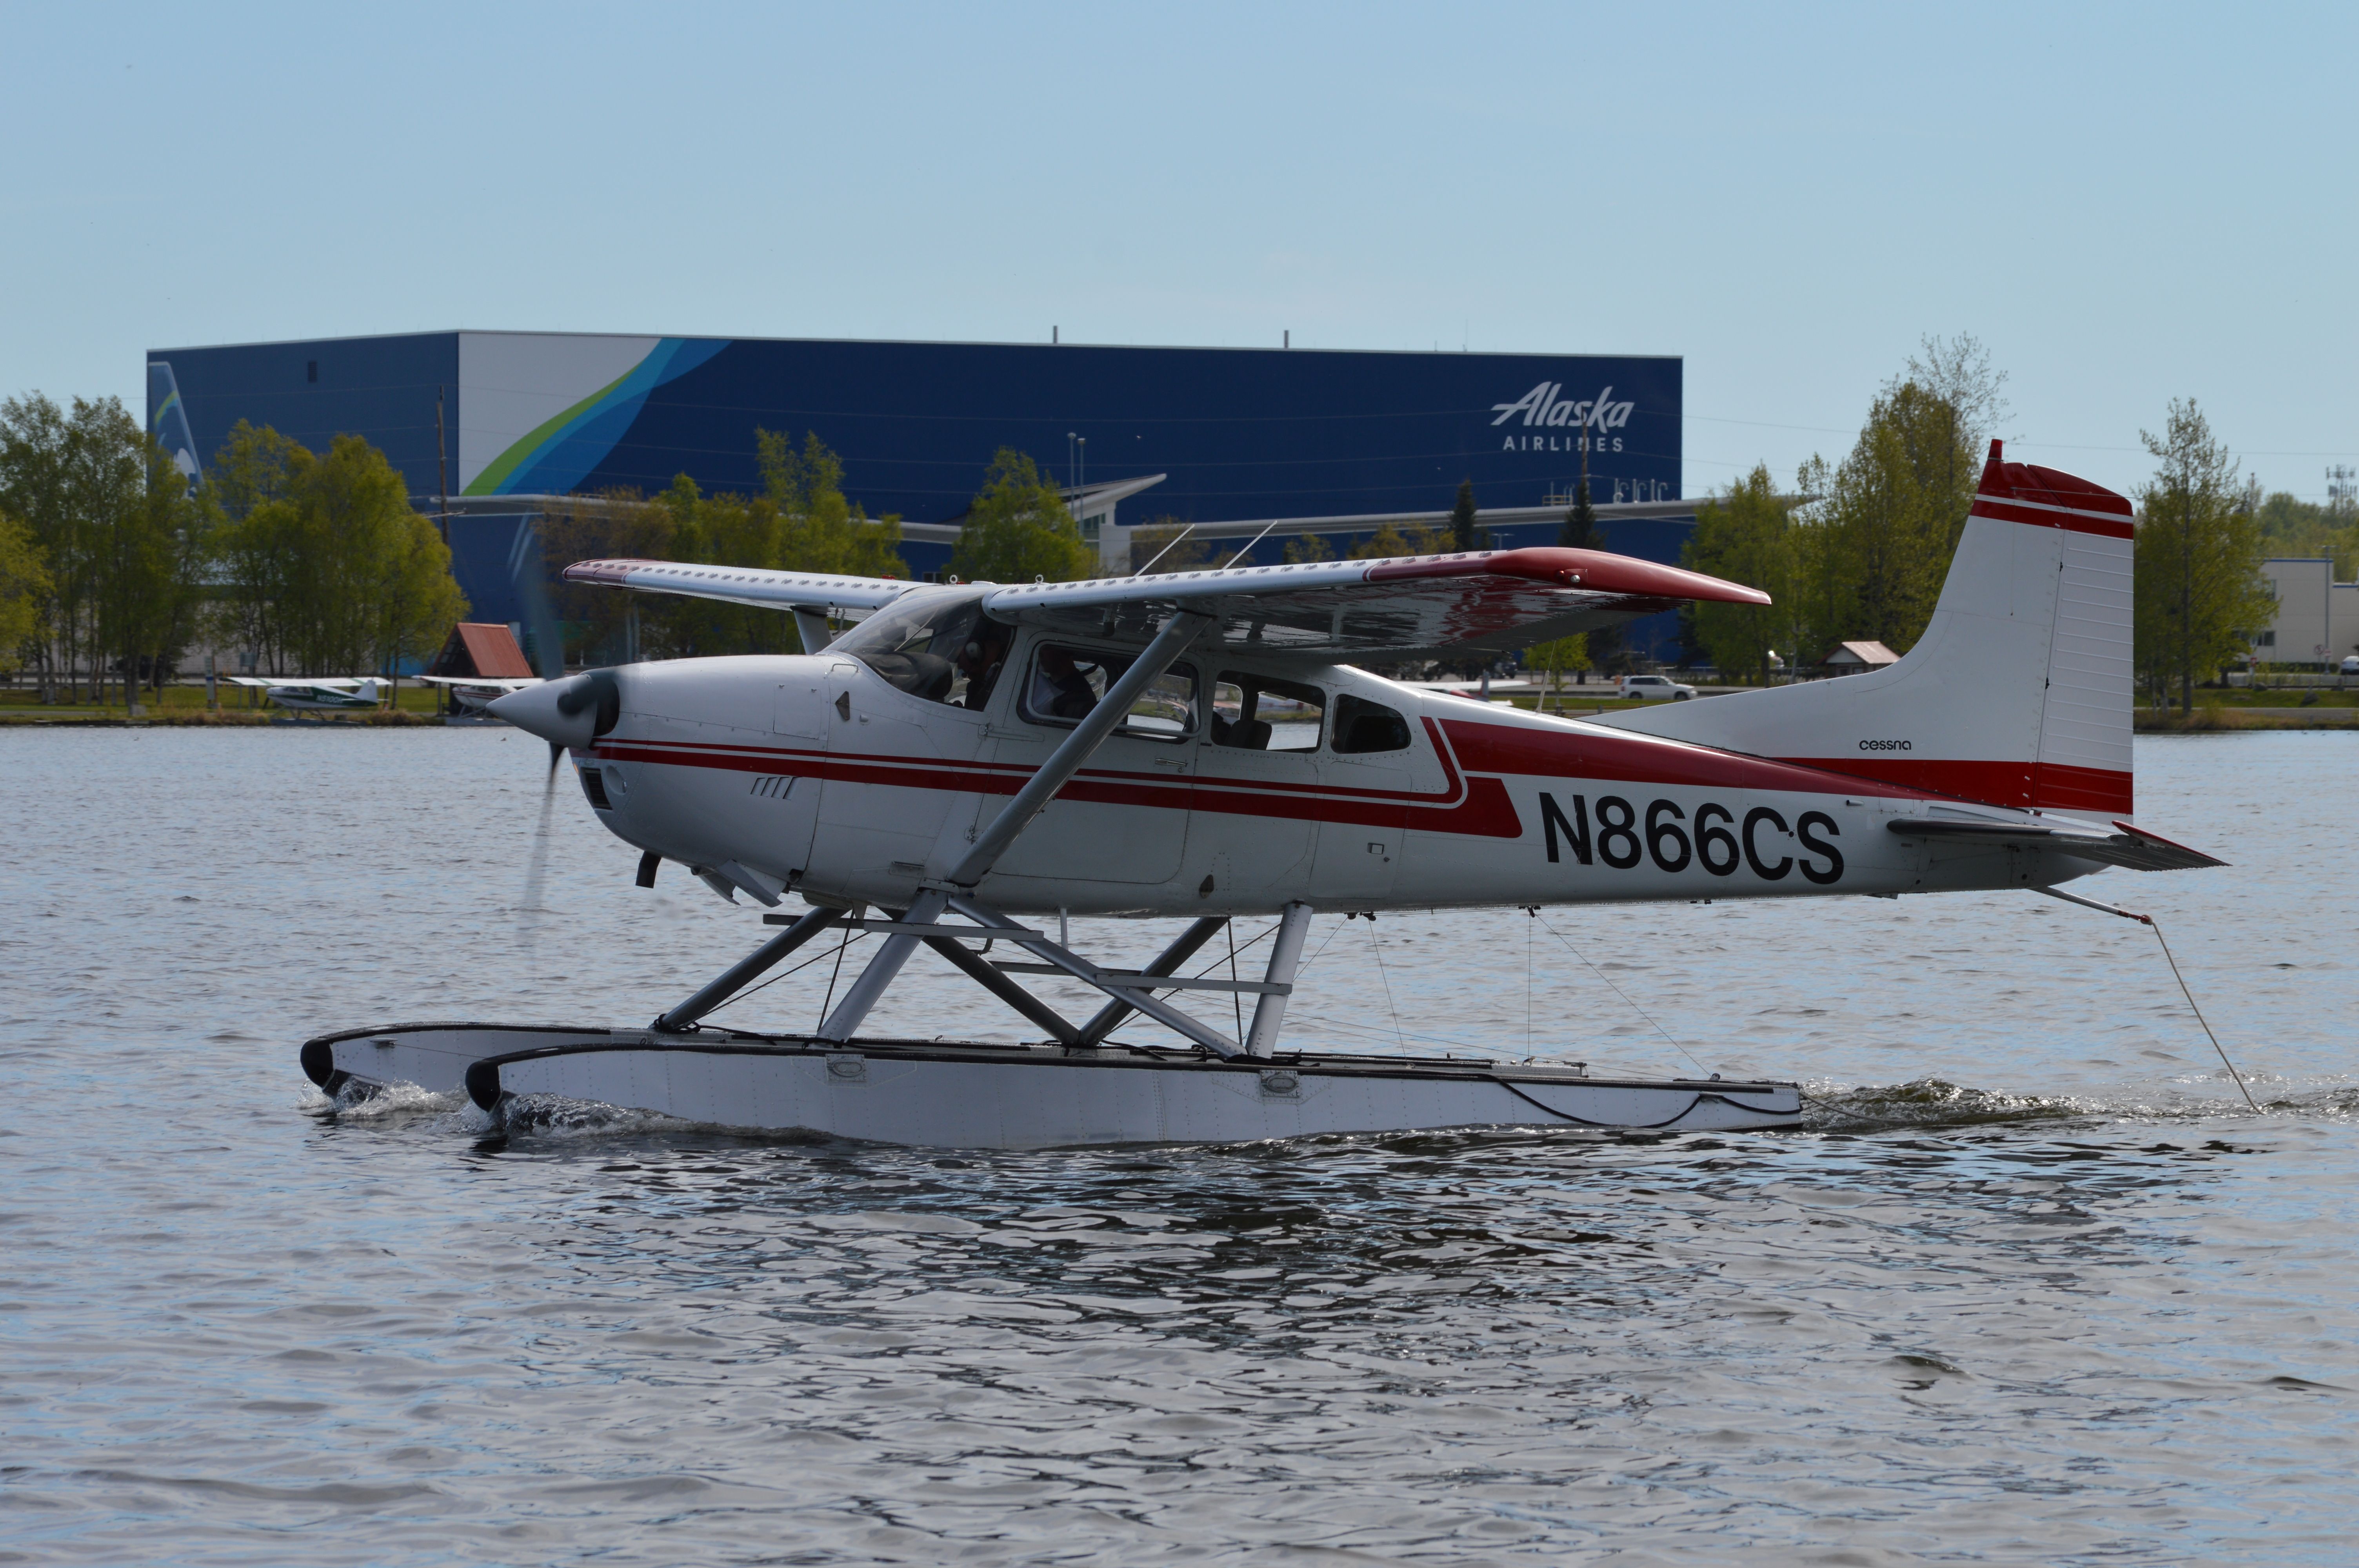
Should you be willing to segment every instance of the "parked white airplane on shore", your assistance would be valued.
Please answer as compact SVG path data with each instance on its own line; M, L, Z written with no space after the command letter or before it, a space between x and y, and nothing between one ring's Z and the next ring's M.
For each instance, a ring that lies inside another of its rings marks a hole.
M819 647L826 615L869 617L811 655L690 659L590 672L503 697L491 710L569 752L598 819L641 853L640 883L675 860L726 896L808 905L786 931L643 1030L424 1026L329 1035L303 1048L314 1081L461 1085L486 1109L540 1095L603 1101L731 1126L805 1129L886 1141L995 1147L1263 1137L1492 1124L1729 1129L1791 1125L1800 1109L1793 1083L1593 1079L1577 1068L1281 1051L1280 1032L1313 912L2052 888L2111 866L2159 870L2220 863L2131 825L2130 504L2071 475L2004 460L1995 443L1934 617L1908 657L1875 673L1577 721L1470 703L1376 678L1344 661L1491 654L1696 600L1767 604L1759 591L1656 563L1560 547L1256 568L1054 584L942 586L645 561L582 563L569 579L788 610ZM1047 1036L1036 1045L869 1040L857 1032L921 946L975 979ZM700 1028L699 1021L812 937L847 926L883 939L810 1036ZM1071 913L1188 920L1143 968L1103 968L1019 917ZM1180 966L1236 916L1277 917L1262 979L1180 979ZM1245 991L1256 1004L1239 1038L1165 999L1193 989ZM1094 1017L1069 1020L1011 977L1067 976L1108 998ZM1157 1044L1109 1040L1136 1014L1178 1036Z
M238 687L261 690L270 703L297 711L372 711L381 705L386 683L376 678L335 677L324 678L286 677L255 677L232 676L221 677Z

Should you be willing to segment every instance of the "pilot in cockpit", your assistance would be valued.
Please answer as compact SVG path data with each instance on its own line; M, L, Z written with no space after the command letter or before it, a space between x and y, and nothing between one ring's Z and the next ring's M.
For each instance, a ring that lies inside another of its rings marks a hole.
M985 621L962 647L956 665L965 682L962 705L972 711L983 711L1000 676L1011 636L1009 629Z

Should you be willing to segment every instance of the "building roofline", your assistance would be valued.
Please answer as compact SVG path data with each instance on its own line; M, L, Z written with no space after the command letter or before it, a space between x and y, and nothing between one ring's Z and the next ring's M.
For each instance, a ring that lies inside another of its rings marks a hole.
M1275 355L1337 355L1412 357L1598 359L1653 361L1683 364L1685 355L1536 349L1506 351L1321 348L1268 348L1265 345L1161 343L1039 343L1031 341L780 336L776 337L721 334L454 328L405 332L366 333L157 347L144 351L149 358L221 349L277 347L472 336L588 338L675 338L705 341L838 344L864 346L1035 348L1046 350L1256 353Z

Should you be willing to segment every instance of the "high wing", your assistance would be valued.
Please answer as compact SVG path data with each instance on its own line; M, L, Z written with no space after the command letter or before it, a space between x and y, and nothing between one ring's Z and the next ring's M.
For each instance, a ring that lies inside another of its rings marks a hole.
M408 677L425 684L446 687L461 687L479 688L495 688L505 691L512 691L541 684L543 676L520 677L444 676L421 675Z
M846 611L869 612L927 585L911 581L634 559L583 560L563 569L564 580L718 600L749 606L834 615Z
M1332 660L1360 655L1408 656L1504 650L1612 625L1691 600L1766 606L1771 600L1759 590L1669 566L1600 552L1556 546L1413 557L1305 563L1029 585L985 585L984 608L996 618L1080 635L1144 643L1170 614L1182 609L1212 617L1221 641L1242 651ZM803 611L875 609L923 586L888 580L630 561L600 561L568 567L565 579Z
M361 677L329 677L320 678L298 676L265 677L223 675L217 679L240 687L258 689L279 688L316 688L353 691L361 684Z

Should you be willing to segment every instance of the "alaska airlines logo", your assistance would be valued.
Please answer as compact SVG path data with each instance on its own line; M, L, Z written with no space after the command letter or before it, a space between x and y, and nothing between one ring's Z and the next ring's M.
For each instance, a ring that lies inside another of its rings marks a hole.
M1577 427L1613 430L1624 427L1634 411L1635 403L1612 401L1610 384L1593 399L1583 401L1558 400L1562 384L1544 381L1518 400L1492 406L1496 416L1493 422L1496 427L1521 413L1524 427Z

